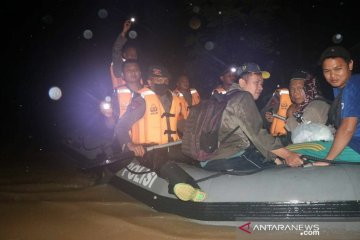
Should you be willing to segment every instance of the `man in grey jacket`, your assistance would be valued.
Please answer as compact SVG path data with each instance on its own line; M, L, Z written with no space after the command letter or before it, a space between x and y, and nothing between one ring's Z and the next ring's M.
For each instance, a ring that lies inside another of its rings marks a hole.
M254 63L247 63L240 68L238 84L234 83L230 88L228 92L236 89L239 90L239 94L232 94L222 115L222 120L219 132L219 139L223 139L231 131L239 127L226 141L220 145L215 154L211 159L200 163L205 168L211 170L225 170L234 169L238 170L262 168L266 164L273 161L279 161L279 158L283 159L286 164L292 167L302 166L303 162L299 155L284 148L284 147L279 139L270 135L267 130L263 128L263 121L255 102L259 97L263 89L263 80L270 77L269 73L265 71L261 71L258 65Z

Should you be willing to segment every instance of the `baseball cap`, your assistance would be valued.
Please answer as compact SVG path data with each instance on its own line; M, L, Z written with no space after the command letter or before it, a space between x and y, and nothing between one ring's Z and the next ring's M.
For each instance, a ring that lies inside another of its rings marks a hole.
M244 63L238 70L238 75L241 77L243 74L251 72L254 73L261 73L263 78L264 79L268 79L270 77L270 73L267 71L261 71L260 67L256 63L248 62L249 63Z
M152 65L154 66L150 66L148 70L148 76L149 78L154 77L160 77L169 78L170 76L169 72L164 67L160 65Z
M341 46L332 46L330 47L329 47L323 51L320 57L319 63L322 64L323 62L326 58L331 58L340 57L342 58L346 61L350 61L351 58L350 54L348 50Z
M298 71L297 71L292 74L290 80L296 80L294 79L302 80L306 80L308 77L308 73L306 71L302 70Z

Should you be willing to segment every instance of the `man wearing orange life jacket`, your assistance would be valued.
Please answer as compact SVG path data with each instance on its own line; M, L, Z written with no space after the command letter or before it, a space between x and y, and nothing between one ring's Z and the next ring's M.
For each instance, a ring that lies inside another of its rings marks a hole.
M118 118L119 118L126 112L127 108L131 101L133 97L135 92L137 92L142 88L141 81L142 77L141 76L141 71L137 61L133 60L128 60L123 63L122 68L122 76L126 85L117 88L115 94L115 98L113 102L113 106L108 106L107 108L101 107L101 111L107 118L106 124L113 127Z
M131 27L131 21L127 19L124 23L122 32L119 35L114 43L112 51L112 62L110 66L110 73L112 81L112 84L114 91L119 87L123 85L125 85L125 81L122 77L122 65L124 61L129 60L137 60L138 56L137 55L137 51L135 47L128 44L127 41L126 35L130 29Z
M169 181L169 192L174 194L180 199L186 201L203 201L206 195L192 178L181 168L173 161L184 161L185 156L181 152L180 144L178 145L157 151L152 151L145 154L144 144L162 144L180 140L177 131L178 125L178 121L181 115L187 116L184 110L186 111L183 101L168 89L169 79L169 75L163 66L152 66L149 70L148 83L150 88L143 88L136 94L124 115L120 118L115 130L117 138L121 146L124 151L133 151L140 163L154 171L161 177Z
M236 79L236 68L233 66L229 66L231 67L227 67L221 74L219 78L222 83L222 84L218 86L212 91L212 95L216 92L223 94L226 94L227 90L229 89Z
M185 74L183 74L178 77L177 84L177 86L173 93L184 100L185 108L186 106L187 111L193 106L198 104L200 101L200 96L196 89L194 88L190 88L190 86L189 77Z

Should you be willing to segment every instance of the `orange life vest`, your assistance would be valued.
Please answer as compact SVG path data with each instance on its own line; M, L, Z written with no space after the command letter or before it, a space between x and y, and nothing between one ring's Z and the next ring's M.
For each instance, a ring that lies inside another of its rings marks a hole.
M200 96L196 89L192 88L190 88L190 92L192 97L192 101L191 106L197 105L200 101ZM173 92L174 94L183 100L183 104L185 105L185 109L187 113L185 118L187 118L187 117L189 113L189 106L184 96L179 90L175 89Z
M283 89L277 89L275 93L273 94L279 94L279 105L277 113L273 113L273 120L271 125L270 132L273 136L277 136L286 135L287 133L286 128L285 130L286 118L286 114L288 109L292 103L289 94L289 90L285 88L281 88Z
M110 68L110 72L112 81L113 89L115 90L119 87L125 85L126 83L123 79L122 77L116 77L114 73L113 66L113 62L111 62Z
M118 87L116 90L119 108L119 117L120 117L126 112L127 108L131 101L132 100L133 94L129 88L125 85L125 86Z
M142 88L139 92L144 99L146 103L146 109L143 117L136 122L133 126L131 134L131 138L133 143L138 144L152 144L150 143L161 144L167 143L170 141L176 141L180 139L177 133L177 121L181 112L184 107L180 98L173 94L173 97L170 112L166 114L159 98L151 89L147 88Z

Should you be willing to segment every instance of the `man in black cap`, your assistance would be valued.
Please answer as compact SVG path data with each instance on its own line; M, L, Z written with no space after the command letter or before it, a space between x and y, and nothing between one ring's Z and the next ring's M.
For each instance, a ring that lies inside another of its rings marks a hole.
M329 84L333 87L335 99L329 111L329 123L333 125L337 129L334 140L335 141L310 143L302 146L301 150L296 150L300 153L328 160L347 161L360 162L360 125L359 121L360 113L360 109L359 105L360 99L360 75L356 74L352 75L353 66L354 64L349 52L343 46L333 46L324 50L320 57L320 63L322 67L324 77ZM314 151L313 144L320 145L323 150L319 151ZM297 146L292 145L287 148L293 150L297 149ZM326 165L328 164L319 162L317 165Z
M175 163L175 161L188 161L186 157L182 154L180 145L173 146L151 151L146 153L143 145L152 145L165 144L180 140L178 133L178 120L182 119L187 117L187 110L182 100L169 90L169 74L165 68L159 65L149 67L148 78L148 84L150 88L146 87L134 93L134 96L124 115L119 120L115 130L117 138L124 151L132 151L138 159L140 163L154 171L161 177L169 181L169 192L174 194L180 199L184 201L192 201L199 202L205 200L206 194L200 188L193 178Z
M216 87L212 92L212 96L215 92L222 94L225 94L234 82L236 79L236 67L232 65L227 67L226 67L221 74L219 78L221 82L221 84Z
M255 102L259 97L263 89L263 80L270 77L270 73L266 71L262 71L258 65L254 63L246 63L238 69L237 73L239 76L238 84L233 83L226 94L231 94L222 116L222 121L220 126L218 139L228 139L224 142L222 142L211 159L201 162L202 167L211 170L227 170L231 169L242 170L250 170L259 169L268 164L273 164L273 161L279 161L278 157L284 159L286 164L290 166L295 167L302 165L303 161L299 158L299 154L294 153L284 148L280 140L270 135L267 130L263 128L263 121Z

